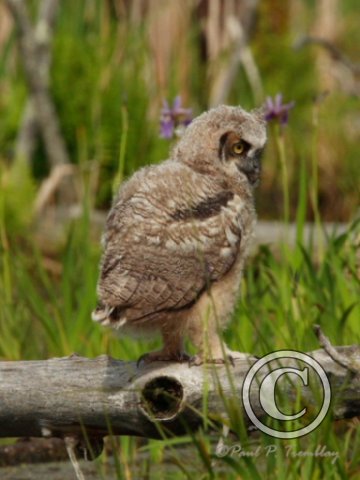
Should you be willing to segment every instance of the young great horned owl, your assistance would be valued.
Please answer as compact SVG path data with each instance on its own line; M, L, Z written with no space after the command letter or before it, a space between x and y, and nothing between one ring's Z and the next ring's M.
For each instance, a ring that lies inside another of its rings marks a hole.
M252 237L256 217L254 208L253 189L260 176L260 156L266 141L265 121L260 111L246 112L241 107L220 106L198 116L189 126L173 150L171 158L158 165L142 168L122 185L108 216L104 238L104 250L98 287L99 305L93 313L94 320L117 329L146 333L160 331L165 345L160 351L152 352L140 357L145 363L157 360L182 361L190 358L183 352L183 338L188 336L199 352L191 361L195 364L224 361L224 353L231 358L237 355L222 345L219 333L231 315L236 302L243 266Z

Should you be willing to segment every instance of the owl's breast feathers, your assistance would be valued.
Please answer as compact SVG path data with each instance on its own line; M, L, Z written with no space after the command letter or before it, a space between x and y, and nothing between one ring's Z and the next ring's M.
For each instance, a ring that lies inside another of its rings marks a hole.
M94 320L119 327L127 322L144 321L159 312L179 310L191 306L203 292L229 272L246 243L255 218L253 202L249 200L247 191L242 192L228 187L224 189L224 184L209 176L198 174L187 167L170 160L158 166L142 169L124 185L109 214L104 239L104 253L102 259L100 280L98 284L99 306L93 315Z

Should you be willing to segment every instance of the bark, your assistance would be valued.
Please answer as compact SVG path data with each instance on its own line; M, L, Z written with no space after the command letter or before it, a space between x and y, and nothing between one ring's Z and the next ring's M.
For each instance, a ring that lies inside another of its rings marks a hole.
M167 363L159 362L137 368L136 363L116 360L104 355L94 359L73 356L40 361L0 362L0 437L40 436L74 438L83 438L100 451L102 438L110 433L117 435L132 435L151 438L161 438L160 425L169 435L180 435L199 427L203 421L201 413L204 400L204 387L207 393L207 406L209 417L214 419L227 418L224 400L234 399L234 405L242 406L242 385L250 366L257 360L253 357L235 361L234 365L209 365L198 367L190 367L186 364ZM324 369L331 385L332 399L330 410L335 419L349 418L360 415L360 345L327 348L323 338L319 338L325 349L309 353ZM296 375L292 375L293 387L286 381L278 381L278 388L286 395L295 395L294 382L301 389L302 397L306 405L317 405L319 385L314 390L304 386ZM258 385L256 381L251 396L251 403L256 414L260 416L263 412L259 400ZM296 365L295 361L281 360L281 365L292 366ZM255 378L260 381L266 373L263 369ZM250 422L241 408L246 424L250 426Z

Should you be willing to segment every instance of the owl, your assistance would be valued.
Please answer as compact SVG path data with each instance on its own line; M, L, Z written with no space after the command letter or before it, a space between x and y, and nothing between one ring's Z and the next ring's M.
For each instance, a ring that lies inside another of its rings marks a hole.
M252 241L256 218L253 193L260 177L261 157L266 141L266 123L260 109L248 112L240 107L222 105L203 113L190 124L172 151L169 159L160 164L142 168L121 186L108 215L103 240L103 252L97 289L99 303L92 316L93 320L127 333L145 336L158 331L162 336L163 346L161 350L148 353L141 357L141 362L165 361L184 362L196 365L209 362L220 363L240 356L223 345L221 334L233 312L238 296L243 267ZM184 351L184 338L189 338L196 349L196 355L190 358Z

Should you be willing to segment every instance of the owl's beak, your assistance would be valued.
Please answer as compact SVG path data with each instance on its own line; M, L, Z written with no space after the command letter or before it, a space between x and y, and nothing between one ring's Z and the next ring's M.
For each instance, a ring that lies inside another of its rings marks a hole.
M259 180L261 172L261 153L256 152L252 157L248 157L237 164L238 170L245 174L252 185L256 183Z

